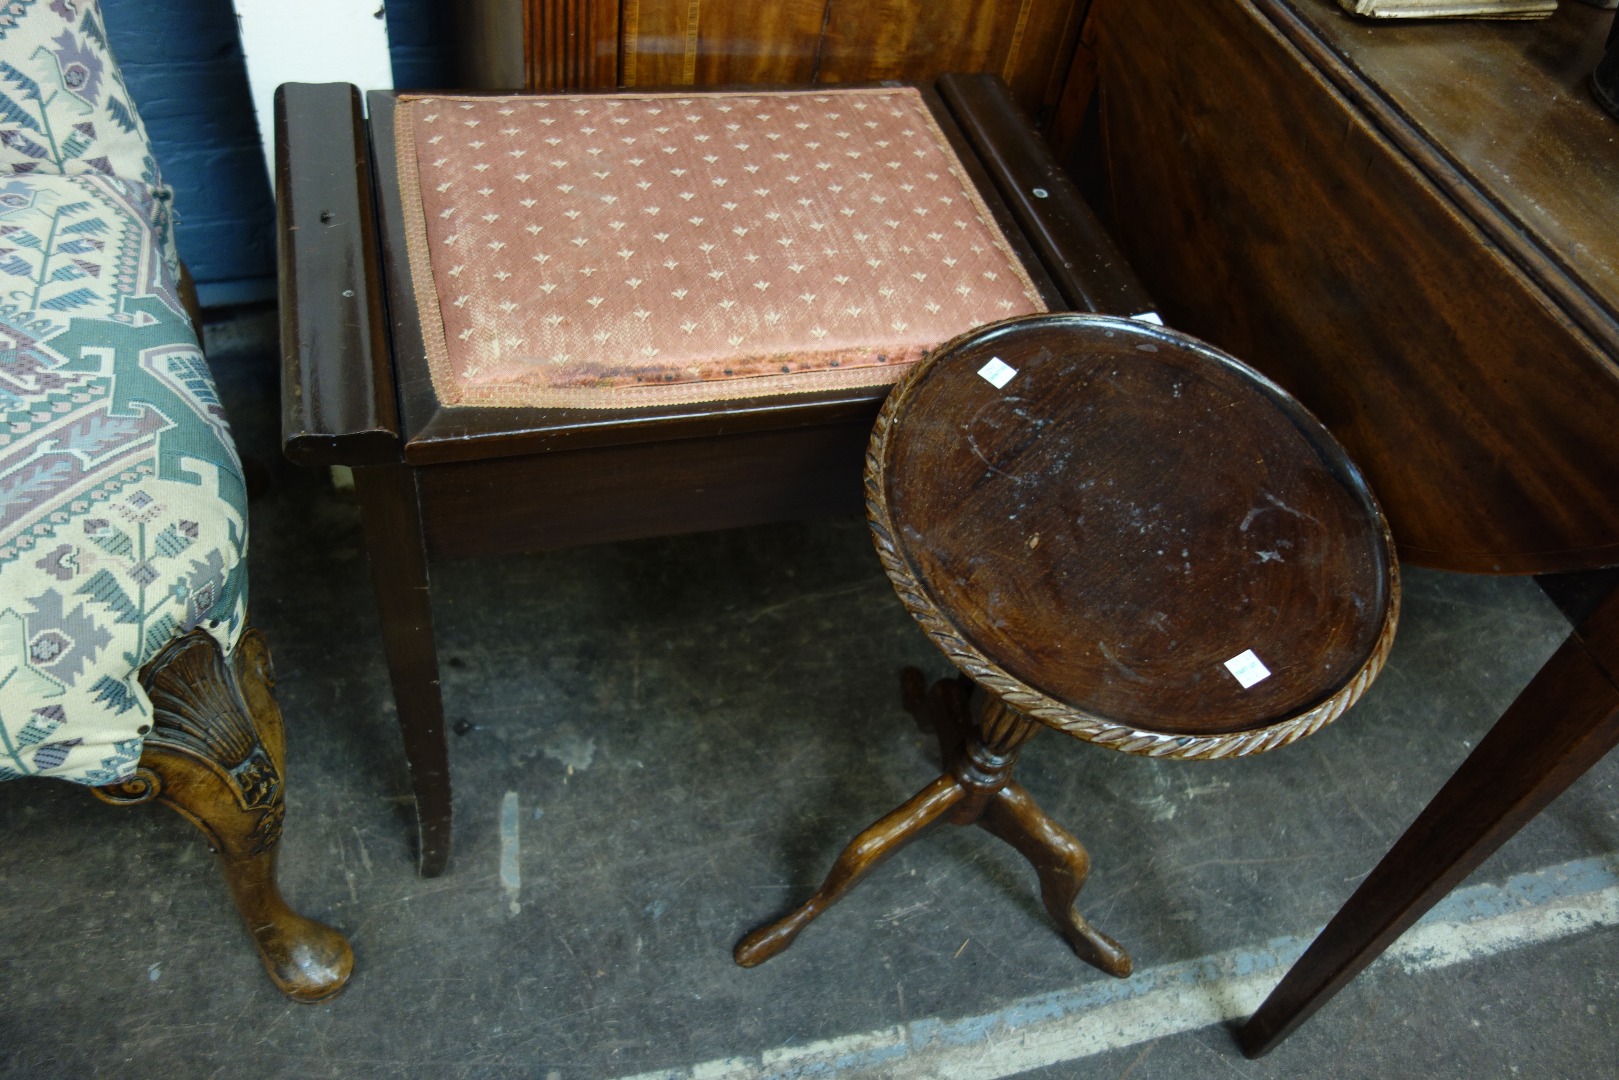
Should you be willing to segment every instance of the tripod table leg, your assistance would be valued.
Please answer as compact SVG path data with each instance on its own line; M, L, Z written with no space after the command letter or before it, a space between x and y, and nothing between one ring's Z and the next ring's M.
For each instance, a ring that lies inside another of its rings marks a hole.
M785 950L808 924L837 901L885 858L908 843L967 796L967 791L954 777L947 775L938 778L910 800L859 834L842 852L819 890L802 906L781 920L750 933L734 948L734 960L743 967L755 966Z
M1016 849L1033 865L1039 878L1043 903L1080 959L1115 977L1127 977L1132 971L1132 960L1122 946L1090 925L1077 910L1074 903L1089 874L1090 857L1082 844L1043 812L1020 784L1011 782L992 797L977 824Z

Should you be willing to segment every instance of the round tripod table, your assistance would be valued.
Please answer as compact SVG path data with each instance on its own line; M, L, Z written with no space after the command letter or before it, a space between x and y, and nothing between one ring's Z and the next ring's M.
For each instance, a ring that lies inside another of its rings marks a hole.
M1183 334L1124 318L1069 314L1028 317L980 328L953 340L916 366L890 395L873 432L866 472L868 514L878 553L904 605L967 679L944 679L924 694L919 671L905 674L906 705L939 733L946 772L909 801L860 834L842 853L818 893L788 916L747 936L735 949L736 962L750 967L775 955L880 861L939 819L980 826L1014 846L1037 870L1046 907L1080 957L1114 976L1130 973L1130 956L1074 909L1091 861L1083 846L1041 811L1010 773L1021 746L1043 725L1122 751L1159 757L1218 758L1268 751L1310 734L1340 716L1370 685L1393 644L1399 601L1397 565L1386 522L1358 470L1319 422L1277 386L1242 363Z

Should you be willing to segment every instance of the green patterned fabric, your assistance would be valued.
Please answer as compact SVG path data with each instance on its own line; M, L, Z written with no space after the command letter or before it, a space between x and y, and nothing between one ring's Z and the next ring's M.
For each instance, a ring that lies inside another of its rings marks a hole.
M170 193L163 183L142 123L108 46L97 0L0 0L0 173L115 176L142 183L158 194L152 223L163 238L164 256L173 272L179 272L168 202Z
M0 159L0 170L12 173L92 173L121 176L156 187L161 185L145 132L120 72L112 61L98 7L94 0L0 0Z
M245 605L246 502L242 474L212 380L177 292L168 198L106 43L94 0L0 0L0 779L42 774L98 785L124 779L134 768L151 715L138 672L172 637L201 626L230 649L240 632Z

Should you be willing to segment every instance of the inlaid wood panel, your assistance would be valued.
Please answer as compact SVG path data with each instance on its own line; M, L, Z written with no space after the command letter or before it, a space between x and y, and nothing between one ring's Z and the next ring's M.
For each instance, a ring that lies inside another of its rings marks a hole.
M1054 101L1059 85L1052 84L1065 69L1077 34L1076 4L1071 0L835 0L829 5L818 75L820 81L853 81L873 79L928 79L945 72L992 72L1008 82L1019 104L1032 115Z
M828 0L776 0L770 3L739 3L734 0L622 0L623 28L620 57L621 85L628 86L746 83L807 83L815 80L817 53Z
M1089 0L471 0L460 20L464 65L461 83L470 88L526 88L538 90L732 84L793 84L901 79L927 80L947 72L994 73L1010 84L1019 107L1036 118L1047 115L1058 99Z
M620 0L458 0L453 14L446 16L453 35L454 88L477 90L557 90L616 86L619 79Z
M553 0L531 8L526 27L528 58L528 85L535 89L564 89L576 87L612 86L618 74L617 40L620 13L618 0Z

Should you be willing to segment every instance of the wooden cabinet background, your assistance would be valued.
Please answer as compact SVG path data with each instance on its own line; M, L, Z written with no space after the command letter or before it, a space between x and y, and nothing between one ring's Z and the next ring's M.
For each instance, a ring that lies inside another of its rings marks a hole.
M1099 109L1117 240L1170 323L1240 357L1291 391L1333 431L1367 476L1385 508L1404 561L1445 570L1487 573L1554 573L1619 564L1619 130L1587 91L1612 15L1571 2L1547 20L1507 23L1351 20L1332 0L1096 0L1086 32L1099 68Z
M471 0L458 18L462 84L468 88L545 90L676 85L833 83L885 79L929 79L948 71L997 73L1010 85L1019 104L1034 118L1049 116L1061 92L1088 0Z

